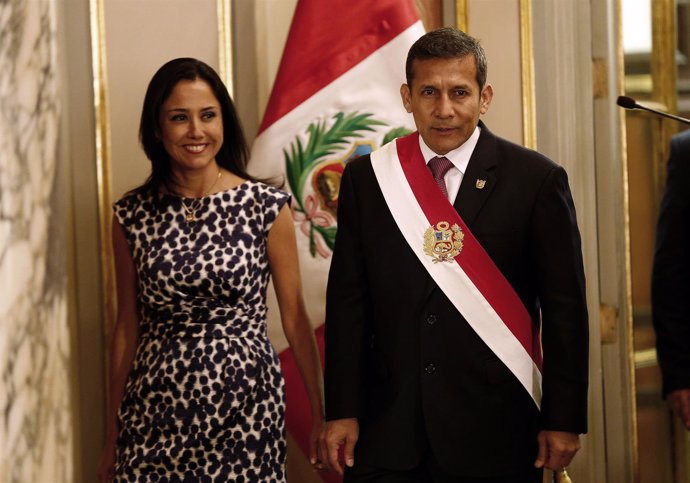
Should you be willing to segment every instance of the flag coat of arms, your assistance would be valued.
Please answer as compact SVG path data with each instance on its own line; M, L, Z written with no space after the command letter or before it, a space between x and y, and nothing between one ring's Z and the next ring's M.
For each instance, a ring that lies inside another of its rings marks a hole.
M369 153L390 141L415 130L412 116L405 111L399 93L401 84L405 83L405 61L408 49L425 31L412 0L298 0L278 72L258 134L252 148L249 170L252 175L262 178L282 179L286 190L292 193L292 211L295 224L305 300L323 357L322 339L327 276L337 228L337 209L340 178L345 165L353 158ZM286 383L287 414L286 419L287 430L307 455L310 428L309 405L297 368L282 331L277 304L272 295L269 299L269 335L280 356Z

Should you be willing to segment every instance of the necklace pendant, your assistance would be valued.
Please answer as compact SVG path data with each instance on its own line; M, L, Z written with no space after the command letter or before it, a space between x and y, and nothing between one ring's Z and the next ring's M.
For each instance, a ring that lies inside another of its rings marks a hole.
M186 214L186 218L185 218L187 223L191 223L197 220L196 219L194 212L189 212Z

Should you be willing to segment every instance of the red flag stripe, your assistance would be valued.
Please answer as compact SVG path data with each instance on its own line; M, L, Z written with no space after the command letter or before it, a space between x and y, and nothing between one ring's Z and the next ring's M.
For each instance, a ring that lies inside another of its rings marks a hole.
M259 134L279 119L390 41L418 20L419 16L412 0L388 0L364 1L340 0L299 0L292 22L278 72L260 129Z
M294 357L293 351L289 348L282 351L279 356L285 382L286 412L286 427L288 431L299 445L305 457L309 458L309 439L311 427L311 421L310 402ZM322 366L324 366L324 331L325 327L323 324L314 330ZM327 483L339 483L342 479L336 473L324 472L320 476Z
M431 226L441 220L458 224L464 233L463 250L455 259L465 273L531 357L539 369L542 370L542 359L536 330L530 316L520 298L480 244L474 237L463 221L438 188L425 163L419 148L418 132L396 140L399 157L404 174Z

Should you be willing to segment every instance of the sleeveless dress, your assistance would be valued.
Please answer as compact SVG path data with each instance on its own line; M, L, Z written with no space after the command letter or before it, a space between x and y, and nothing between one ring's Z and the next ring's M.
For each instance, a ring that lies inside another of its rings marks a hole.
M125 229L137 273L140 332L137 350L118 415L120 426L115 468L115 482L284 482L286 454L284 423L284 385L277 356L267 337L266 290L270 274L267 257L267 235L279 211L290 198L288 194L259 182L247 181L237 187L202 198L196 214L196 221L187 222L181 198L168 195L134 193L123 198L114 204L115 217Z

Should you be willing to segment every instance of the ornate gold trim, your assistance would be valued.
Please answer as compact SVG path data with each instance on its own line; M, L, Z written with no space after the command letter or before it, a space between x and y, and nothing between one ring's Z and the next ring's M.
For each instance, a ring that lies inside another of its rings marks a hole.
M652 100L661 104L663 110L677 114L677 93L676 89L677 69L675 56L677 34L675 8L675 0L654 0L652 4L652 53L651 58ZM654 196L655 208L658 209L665 178L665 167L669 152L669 140L677 131L677 123L658 118L653 126L652 136L654 161Z
M519 0L520 36L521 76L522 104L523 138L523 142L524 146L535 150L537 146L536 129L536 111L535 98L533 50L531 0Z
M523 145L534 150L537 146L536 127L536 111L535 96L533 50L532 23L532 0L519 0L520 44L521 79ZM467 31L469 21L468 6L467 0L456 0L456 25L460 30Z
M231 0L217 0L218 35L219 45L219 73L224 82L231 97L234 101L234 80L233 57L232 28L232 9Z
M106 348L109 346L115 322L115 287L114 258L111 242L111 204L112 200L111 189L110 139L109 116L107 97L107 72L105 40L104 0L89 0L94 101L97 178L99 222L103 308L103 325ZM109 370L109 360L106 355L106 376Z
M676 0L653 0L652 5L652 54L651 58L652 100L662 104L662 109L677 115L677 64L676 60L677 40L677 11ZM677 122L659 118L655 124L652 132L654 189L654 208L658 211L666 179L666 165L669 154L671 137L677 133L679 126ZM690 482L690 439L679 419L674 417L672 435L673 463L676 467L675 482Z
M455 257L460 254L463 248L464 233L457 224L450 225L448 221L441 221L430 226L425 230L423 247L425 254L431 258L433 263L444 262L454 262Z
M631 244L629 186L626 127L626 114L624 109L618 109L619 121L619 135L623 194L624 232L624 302L625 306L624 319L627 349L628 376L630 383L630 396L629 401L631 412L631 441L633 452L632 456L633 476L634 482L638 482L640 477L639 466L639 452L637 418L636 387L634 352L633 319L631 251ZM625 66L623 46L622 0L615 0L615 15L617 26L616 45L618 80L618 92L625 93Z
M656 348L643 349L645 350L634 351L634 355L635 367L637 369L658 366Z
M467 32L468 26L468 15L467 0L456 0L455 4L456 8L456 27L464 32Z

